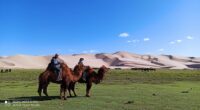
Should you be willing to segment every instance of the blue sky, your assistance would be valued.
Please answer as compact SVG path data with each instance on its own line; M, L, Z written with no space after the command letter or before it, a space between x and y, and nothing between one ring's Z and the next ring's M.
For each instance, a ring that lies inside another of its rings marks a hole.
M0 0L0 55L3 56L20 54L41 55L47 55L56 53L63 54L86 53L110 53L118 51L125 51L142 54L168 54L190 56L200 56L200 0Z

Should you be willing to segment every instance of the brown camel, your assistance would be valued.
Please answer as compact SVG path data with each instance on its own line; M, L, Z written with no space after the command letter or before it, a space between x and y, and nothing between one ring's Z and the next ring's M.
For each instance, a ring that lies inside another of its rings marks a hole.
M86 83L86 96L89 97L90 97L90 90L92 86L92 83L99 84L103 79L105 74L108 70L108 68L107 68L103 65L98 71L98 73L95 72L93 68L89 67L90 66L86 67L86 68L84 72L86 72L87 76L86 74L86 81L84 81L81 77L80 80L77 82L82 83ZM71 89L73 91L75 96L76 96L75 90L74 90L76 82L71 82L68 88L68 90L71 97L71 91L70 93Z
M48 96L47 89L48 86L50 82L57 83L57 84L61 84L60 89L60 95L61 99L65 99L67 98L66 95L66 90L69 86L69 85L72 81L73 83L77 81L81 78L83 71L83 67L81 65L77 65L75 66L73 72L65 63L61 63L62 73L62 81L55 81L57 80L57 76L53 71L49 65L46 70L45 72L44 70L44 72L40 74L39 78L39 82L38 91L39 96L41 96L41 92L43 91L43 93L47 96Z

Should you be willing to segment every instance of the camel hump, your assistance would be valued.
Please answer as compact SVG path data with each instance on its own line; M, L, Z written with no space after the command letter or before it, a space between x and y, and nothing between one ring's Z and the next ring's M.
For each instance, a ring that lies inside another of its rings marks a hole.
M99 70L100 71L108 72L106 71L110 70L104 65L102 65Z
M107 66L103 65L100 67L107 68L105 67Z
M83 72L84 68L84 65L78 64L74 67L74 71L78 71L82 70Z
M102 69L106 69L108 68L104 65L102 65L101 67Z
M60 64L62 69L65 68L69 68L67 64L63 62L61 63Z

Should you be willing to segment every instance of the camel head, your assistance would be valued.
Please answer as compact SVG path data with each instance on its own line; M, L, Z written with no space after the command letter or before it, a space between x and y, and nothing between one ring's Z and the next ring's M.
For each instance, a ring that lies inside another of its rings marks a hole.
M103 79L105 75L105 74L108 70L108 68L104 65L103 66L102 65L98 71L98 72L95 82L96 84L100 83Z

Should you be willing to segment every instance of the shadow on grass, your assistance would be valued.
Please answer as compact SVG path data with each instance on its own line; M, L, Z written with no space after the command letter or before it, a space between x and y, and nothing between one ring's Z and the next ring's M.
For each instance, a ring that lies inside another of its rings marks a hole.
M19 97L9 98L9 100L18 101L42 101L51 100L60 99L60 97L58 96L51 96L45 97L47 96L40 96L42 97L38 96L28 96L24 97Z
M12 102L17 102L28 101L26 102L33 101L42 101L53 100L57 100L57 99L61 100L60 97L61 96L51 96L45 97L47 96L40 96L42 97L38 96L29 96L25 97L19 97L9 98L4 100L0 100L0 103L4 103L5 101ZM81 98L79 97L86 97L84 96L78 96L74 97L76 96L69 97L69 96L66 98L79 98L77 97Z

